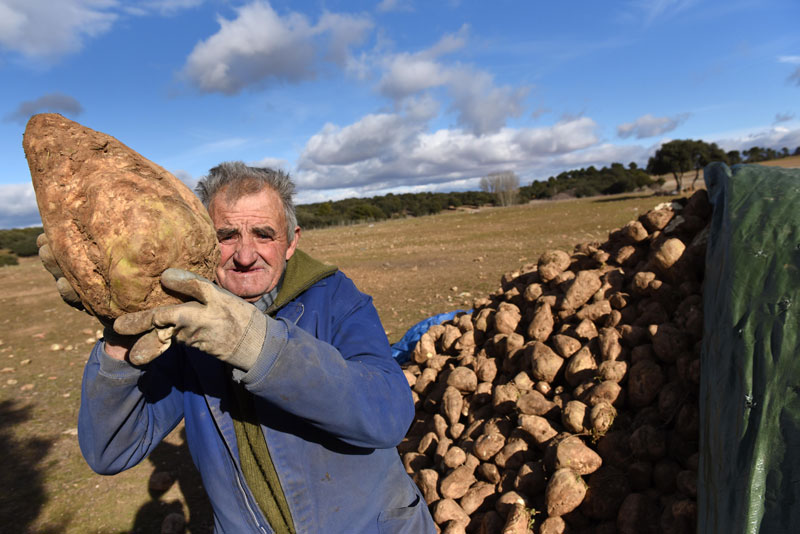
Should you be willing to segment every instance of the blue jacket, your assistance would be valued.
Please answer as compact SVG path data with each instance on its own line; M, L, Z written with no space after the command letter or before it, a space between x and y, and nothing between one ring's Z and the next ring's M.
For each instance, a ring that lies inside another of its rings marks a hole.
M395 447L403 438L415 413L406 378L391 355L387 340L371 298L358 291L350 279L338 272L317 282L278 311L275 319L268 318L268 331L259 360L240 380L256 399L256 411L298 534L339 533L404 533L423 534L436 532L422 495L405 470ZM272 532L247 486L241 468L230 408L229 370L221 360L182 345L176 345L142 369L113 359L104 352L102 339L93 349L84 373L78 429L81 451L92 469L101 474L114 474L139 464L183 418L188 445L212 504L216 533Z

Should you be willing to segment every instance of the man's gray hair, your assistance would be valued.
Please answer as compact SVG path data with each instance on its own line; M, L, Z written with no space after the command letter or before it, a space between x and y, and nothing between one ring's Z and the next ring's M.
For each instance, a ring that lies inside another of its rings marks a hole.
M220 164L210 170L208 175L200 179L195 189L205 207L209 210L212 201L219 193L223 194L228 201L233 201L247 195L257 193L267 188L274 190L278 195L283 206L287 228L287 235L289 243L293 242L295 235L294 231L297 224L297 220L293 197L295 186L288 174L282 171L266 168L250 167L239 161L229 161Z

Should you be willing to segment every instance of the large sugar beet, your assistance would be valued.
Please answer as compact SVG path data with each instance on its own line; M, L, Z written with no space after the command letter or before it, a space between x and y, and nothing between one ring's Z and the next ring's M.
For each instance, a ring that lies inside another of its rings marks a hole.
M102 320L110 321L122 314L178 302L175 298L164 293L159 282L160 275L167 267L179 267L212 279L219 256L219 251L212 222L200 201L185 185L168 172L108 135L90 129L56 114L38 114L30 119L22 139L44 228L56 261L88 310Z

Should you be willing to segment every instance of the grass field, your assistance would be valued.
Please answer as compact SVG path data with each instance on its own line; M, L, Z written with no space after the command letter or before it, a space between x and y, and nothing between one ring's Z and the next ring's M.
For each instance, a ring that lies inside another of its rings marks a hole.
M800 168L800 156L790 156L790 157L773 160L760 163L761 165L770 166L774 166L788 168Z
M98 327L94 319L65 305L60 299L51 278L36 258L23 258L19 265L0 268L0 421L0 448L4 456L4 467L0 471L0 533L157 533L166 514L181 511L188 519L187 531L194 534L210 532L210 510L197 474L189 458L179 426L146 462L120 475L105 477L90 472L79 452L76 430L82 368ZM431 216L309 231L302 236L300 247L317 258L338 265L365 292L372 295L391 342L397 341L410 326L435 313L471 307L473 297L482 297L498 288L501 275L537 259L543 251L555 248L571 251L576 243L604 241L609 232L671 197L647 195L624 196L536 203L512 207L449 212Z

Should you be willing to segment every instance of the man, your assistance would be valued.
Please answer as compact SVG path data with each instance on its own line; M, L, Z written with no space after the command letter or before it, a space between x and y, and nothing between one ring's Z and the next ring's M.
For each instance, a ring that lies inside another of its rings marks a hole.
M415 411L406 379L395 361L371 298L359 292L351 281L334 267L319 263L296 248L300 235L292 200L294 185L284 173L227 162L213 168L197 187L216 229L222 255L216 273L218 285L187 271L169 268L162 276L162 285L186 302L122 316L94 348L85 369L78 426L80 447L89 465L100 474L114 474L140 463L183 418L188 445L213 507L216 533L431 533L436 530L421 494L405 471L395 448L409 427ZM153 360L140 367L128 363L135 352L134 361Z

